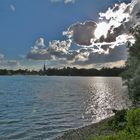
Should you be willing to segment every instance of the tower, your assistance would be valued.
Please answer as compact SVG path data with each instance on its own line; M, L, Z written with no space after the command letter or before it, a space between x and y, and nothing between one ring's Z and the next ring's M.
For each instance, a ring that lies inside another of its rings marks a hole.
M46 71L46 65L44 61L43 72L43 74L46 74L47 69Z
M46 66L44 62L44 64L43 71L46 72Z

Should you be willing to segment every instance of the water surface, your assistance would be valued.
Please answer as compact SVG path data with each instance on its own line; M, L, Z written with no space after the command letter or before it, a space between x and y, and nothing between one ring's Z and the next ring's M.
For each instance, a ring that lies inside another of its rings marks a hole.
M5 76L0 78L0 140L50 140L61 134L65 131L73 128L77 128L103 119L112 115L112 109L119 109L126 108L129 103L127 95L122 86L122 82L121 78L117 77L58 77L36 76Z

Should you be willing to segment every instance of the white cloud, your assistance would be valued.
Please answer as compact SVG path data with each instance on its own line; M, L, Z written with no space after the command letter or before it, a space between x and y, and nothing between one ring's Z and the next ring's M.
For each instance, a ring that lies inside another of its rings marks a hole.
M16 60L10 60L6 58L5 58L4 54L1 54L0 52L0 69L17 69L20 65L20 63Z
M105 33L100 31L100 32L97 36L98 40L103 34L107 42L108 40L109 42L110 38L115 41L118 36L124 34L128 34L129 36L130 28L133 27L140 22L140 18L137 18L137 13L139 12L140 8L140 0L132 0L132 2L128 4L123 3L117 4L112 8L107 8L109 9L105 12L99 13L100 17L99 18L99 24L98 22L97 26L101 24L101 22L107 23L105 24L104 28L108 30L109 31ZM101 30L99 29L97 27L97 31L98 30Z
M10 7L10 8L14 13L16 10L16 9L15 5L11 4Z
M69 49L71 45L71 40L62 41L56 40L50 41L49 43L49 47L45 47L44 40L43 38L39 38L36 42L34 46L32 48L30 53L28 53L27 58L31 59L40 60L48 59L51 60L57 59L61 59L65 58L68 54Z
M4 59L4 54L1 54L0 52L0 61Z
M64 2L65 4L70 3L74 3L76 1L74 0L64 0Z
M0 61L0 68L4 68L13 69L17 69L20 65L20 63L16 60L10 60L4 59L6 60Z
M70 3L74 3L76 1L74 0L50 0L50 1L55 3L58 2L62 2L66 4Z

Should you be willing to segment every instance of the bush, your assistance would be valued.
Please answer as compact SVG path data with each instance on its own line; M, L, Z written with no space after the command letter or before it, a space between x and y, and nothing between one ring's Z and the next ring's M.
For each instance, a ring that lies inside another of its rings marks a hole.
M121 111L116 111L114 118L110 121L108 122L108 126L111 130L116 131L118 131L124 129L124 128L126 124L126 110L119 110Z
M127 125L126 130L131 133L136 134L140 127L140 108L136 108L138 109L133 109L127 112L127 116L126 117L127 121Z
M122 130L121 130L116 134L111 134L107 136L100 136L90 139L93 140L140 140L140 108L134 108L136 109L132 109L127 112L126 117L126 127Z

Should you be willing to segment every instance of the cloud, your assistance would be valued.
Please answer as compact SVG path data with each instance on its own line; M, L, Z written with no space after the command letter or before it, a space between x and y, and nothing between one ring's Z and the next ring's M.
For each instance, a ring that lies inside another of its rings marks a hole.
M140 22L140 18L138 18L138 14L140 5L140 0L133 0L132 2L127 4L123 3L115 4L114 8L110 8L105 12L99 14L99 22L90 21L86 21L83 23L76 23L71 25L67 30L63 32L63 35L67 37L67 39L62 41L56 40L50 41L48 45L45 45L44 38L40 38L36 41L34 46L32 47L30 52L25 56L29 59L38 60L49 60L62 63L64 64L80 66L102 66L106 65L111 66L115 66L115 62L117 62L116 65L122 65L127 60L128 54L128 48L125 46L131 46L135 41L133 36L130 32L130 28L135 27ZM77 44L77 48L73 49L73 45Z
M58 2L62 2L66 4L70 3L74 3L76 1L74 0L49 0L54 3Z
M1 64L0 68L10 68L11 69L16 68L21 64L16 60L2 60L4 61L0 61L0 66Z
M70 3L74 3L76 1L74 0L64 0L64 2L65 4Z
M42 48L46 47L45 46L44 38L40 38L36 41L35 46Z
M127 48L123 45L119 45L121 46L115 46L115 48L108 48L108 46L106 51L103 51L99 53L100 52L95 52L95 49L91 48L83 48L76 52L73 52L73 55L71 55L71 59L69 59L70 64L73 65L85 66L94 64L97 65L97 64L99 65L103 65L109 63L114 63L118 61L125 61L127 60L128 52L128 48Z
M5 58L4 54L1 54L0 52L0 68L3 69L7 68L10 69L14 69L18 68L19 65L20 67L20 63L16 60L10 60Z
M87 21L83 23L78 23L71 25L68 29L68 30L63 32L63 35L66 35L70 40L71 38L73 42L79 45L88 46L92 44L91 41L91 39L94 39L95 37L94 33L97 26L95 22L93 21Z
M65 35L70 39L76 44L82 46L96 46L100 44L102 46L103 44L103 46L108 43L116 45L118 42L117 38L122 35L125 34L129 35L127 36L126 35L123 41L121 38L122 43L126 40L133 43L134 38L130 33L130 28L134 26L138 21L137 17L136 19L136 14L138 11L138 4L140 7L139 1L135 2L135 4L132 0L132 2L128 4L124 3L114 4L116 5L112 8L107 8L109 9L105 12L99 13L99 21L95 23L94 21L86 21L83 23L77 23L70 26L67 30L63 32L63 35ZM128 36L131 36L131 38L129 37Z
M140 8L140 1L138 0L132 0L132 2L128 4L123 3L117 4L112 8L110 8L104 13L99 13L100 17L99 18L99 25L101 21L102 22L106 23L106 26L103 27L109 30L108 31L105 35L103 34L100 35L98 39L99 39L100 42L100 36L103 42L103 40L106 42L110 42L114 41L115 43L116 37L125 33L126 34L130 34L130 28L134 27L137 23L138 25L140 21L140 19L137 18L137 14Z
M125 66L126 61L122 60L113 62L101 63L94 63L83 65L85 64L79 65L80 64L76 64L70 65L76 67L81 68L85 67L86 68L95 68L100 69L104 67L112 68L117 67L121 67Z
M11 3L10 8L14 13L16 11L16 7L12 4Z
M128 52L126 47L124 47L124 44L120 44L119 46L114 46L110 47L109 48L110 44L106 44L106 46L102 46L97 49L97 47L95 50L95 47L91 47L85 48L87 47L82 47L78 49L74 50L71 49L71 40L61 41L56 40L49 42L49 43L48 47L44 47L42 46L47 46L42 43L42 45L38 45L40 44L40 41L38 40L42 40L42 42L45 42L44 41L43 37L42 39L39 38L34 45L31 50L27 55L28 60L29 59L38 60L46 60L59 61L63 60L63 62L67 62L67 64L76 65L87 65L101 63L106 63L124 60L128 59L127 58Z
M4 58L4 55L0 53L0 60L1 62Z
M124 46L122 45L120 46L116 46L116 47L112 49L113 48L109 48L107 51L107 53L100 53L102 54L96 53L91 53L88 58L87 63L105 63L118 61L123 60L127 60L128 53L128 49Z
M100 66L103 67L108 67L112 68L117 67L121 67L125 66L126 61L124 60L119 60L121 61L117 61L109 63L105 63Z
M27 54L27 57L28 59L43 60L47 59L50 60L62 59L66 57L68 54L69 47L71 46L71 41L69 40L64 41L54 40L49 42L49 47L45 47L44 43L44 39L43 38L39 38L36 42L34 46L32 47L31 52Z

